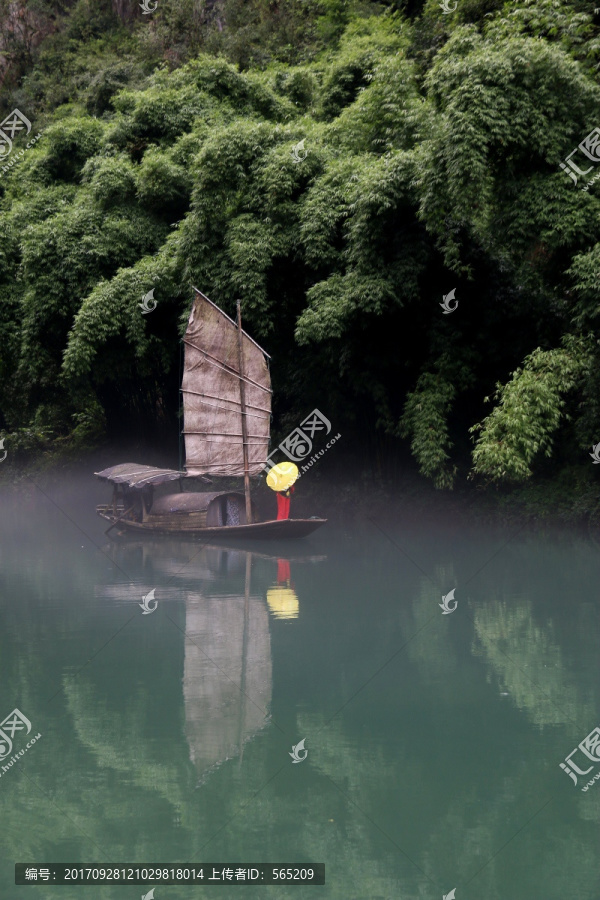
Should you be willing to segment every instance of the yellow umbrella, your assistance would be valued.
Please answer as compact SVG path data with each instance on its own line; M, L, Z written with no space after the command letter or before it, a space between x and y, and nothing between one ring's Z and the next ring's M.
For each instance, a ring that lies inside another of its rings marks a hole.
M267 475L266 480L267 485L276 492L286 491L297 479L299 475L298 467L294 463L288 462L282 462L273 466Z

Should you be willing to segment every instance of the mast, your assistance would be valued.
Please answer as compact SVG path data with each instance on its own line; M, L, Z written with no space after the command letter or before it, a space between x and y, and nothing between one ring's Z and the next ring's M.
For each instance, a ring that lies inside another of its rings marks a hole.
M237 305L238 350L239 383L240 389L241 418L242 428L245 502L246 512L246 523L250 525L252 520L251 509L248 450L248 442L246 412L244 372L243 363L243 337L241 323L241 304L239 299Z

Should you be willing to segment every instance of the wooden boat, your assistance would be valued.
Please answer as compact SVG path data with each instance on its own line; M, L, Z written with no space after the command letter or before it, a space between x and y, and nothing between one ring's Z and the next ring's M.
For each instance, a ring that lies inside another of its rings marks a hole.
M97 513L111 523L109 531L115 527L140 533L189 535L216 538L288 539L305 537L328 520L321 518L271 520L258 522L250 494L250 477L260 475L267 465L271 410L271 385L266 352L242 330L240 304L236 323L198 290L194 289L195 295L184 339L185 355L182 385L186 471L164 469L131 463L118 464L95 474L113 485L112 503L97 506ZM244 493L234 491L200 492L184 491L185 479L244 476ZM179 492L155 497L154 488L175 481L179 481Z

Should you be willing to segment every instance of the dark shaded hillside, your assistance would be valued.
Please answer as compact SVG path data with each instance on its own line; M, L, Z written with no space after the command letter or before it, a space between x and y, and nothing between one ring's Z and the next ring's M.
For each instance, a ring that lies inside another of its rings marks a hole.
M600 54L597 20L579 3L458 1L456 11L445 15L438 4L214 2L195 7L159 0L156 12L143 16L136 4L22 5L44 35L4 63L3 116L16 107L32 122L32 135L18 134L0 172L0 427L15 460L43 448L90 446L106 435L176 436L180 340L194 283L230 313L242 298L246 326L273 356L274 432L282 435L317 405L360 451L376 432L393 438L401 456L409 446L419 471L443 489L465 480L470 469L482 484L558 478L588 495L596 473L588 454L598 437L599 183L580 189L600 170L598 61ZM589 172L576 183L560 165L570 156ZM156 310L143 316L139 302L153 288ZM17 39L3 20L2 47Z

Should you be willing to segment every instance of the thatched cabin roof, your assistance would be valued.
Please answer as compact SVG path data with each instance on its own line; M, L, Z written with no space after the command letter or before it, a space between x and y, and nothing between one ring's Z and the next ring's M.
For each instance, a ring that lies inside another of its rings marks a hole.
M186 473L174 470L153 467L132 463L123 463L94 474L98 477L115 484L123 484L133 489L140 489L148 485L158 485L186 477Z

